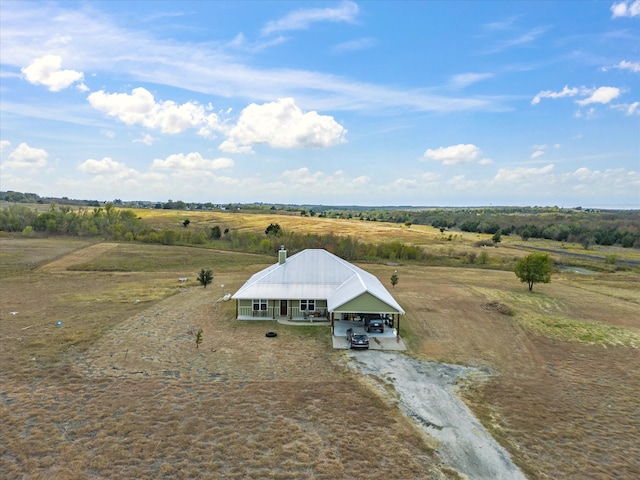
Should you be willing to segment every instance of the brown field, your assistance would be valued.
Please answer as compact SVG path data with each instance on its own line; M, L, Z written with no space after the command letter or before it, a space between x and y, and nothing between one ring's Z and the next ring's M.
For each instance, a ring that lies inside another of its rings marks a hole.
M76 241L1 237L0 242L0 468L3 478L284 478L386 478L390 479L461 478L437 458L435 441L397 410L393 391L386 395L344 366L344 353L332 350L327 327L298 327L234 321L234 303L217 301L223 292L234 292L252 273L276 261L272 257L185 247L127 244L82 244ZM592 275L555 274L550 285L536 285L530 294L511 272L479 269L370 264L362 266L386 283L395 269L400 281L392 292L407 312L400 329L412 357L480 366L493 374L489 382L461 384L461 393L481 421L503 445L530 479L634 479L640 477L640 414L640 276L632 271ZM361 238L375 238L384 227L392 237L446 251L451 245L434 229L354 221L331 222L333 233L358 231ZM286 228L311 228L296 217L275 216L274 220L256 214L255 230L273 221ZM200 268L212 268L215 279L207 289L198 286L194 276ZM509 257L522 253L503 245L490 255ZM204 342L196 349L194 332L202 328ZM276 339L264 338L267 329L279 332ZM474 248L461 240L456 248ZM176 282L178 277L190 277L186 284ZM201 221L190 211L192 225ZM213 226L218 220L202 218Z

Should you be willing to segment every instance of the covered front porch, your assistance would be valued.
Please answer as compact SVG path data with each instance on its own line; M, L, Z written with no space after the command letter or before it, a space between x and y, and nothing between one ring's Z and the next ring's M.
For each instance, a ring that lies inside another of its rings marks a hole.
M330 318L329 312L326 307L326 301L316 300L309 300L305 301L297 300L268 300L255 300L251 302L238 302L237 309L237 320L279 320L297 322L328 322Z

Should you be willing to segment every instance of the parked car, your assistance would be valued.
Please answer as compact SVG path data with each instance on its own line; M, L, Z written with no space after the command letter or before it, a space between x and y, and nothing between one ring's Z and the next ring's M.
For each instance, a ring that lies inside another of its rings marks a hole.
M366 323L365 329L367 332L371 332L373 330L377 330L381 333L385 332L384 331L384 322L382 318L376 318L368 320Z
M349 328L346 333L346 337L350 348L362 348L369 349L369 340L366 334L357 333L351 328Z

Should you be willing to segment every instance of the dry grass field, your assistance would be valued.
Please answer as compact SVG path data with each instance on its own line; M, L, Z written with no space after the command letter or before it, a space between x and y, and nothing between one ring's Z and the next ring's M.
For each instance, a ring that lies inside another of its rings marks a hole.
M396 409L393 391L386 395L344 367L344 354L332 350L328 328L234 321L234 302L217 302L224 292L233 292L254 272L276 261L272 257L186 247L105 243L92 245L76 241L0 237L0 470L5 478L233 478L282 479L386 478L390 479L459 478L456 472L439 462L434 441ZM632 479L640 477L640 449L636 443L640 425L640 275L628 272L589 275L555 274L550 285L536 285L532 294L509 271L400 265L362 264L385 284L396 269L400 280L392 292L407 312L400 329L412 357L479 366L492 374L490 381L462 383L460 393L482 422L503 445L530 479ZM374 240L386 228L386 240L393 238L447 253L451 248L468 249L475 235L449 242L435 229L332 219L323 229ZM291 229L306 228L323 219L227 215L218 219L188 213L191 223L263 230L271 221ZM524 254L506 244L490 251L497 262ZM198 286L194 276L200 268L212 268L215 279L207 289ZM203 343L196 349L194 332L203 329ZM267 329L279 332L277 338L265 338ZM189 277L188 283L177 283L178 277Z

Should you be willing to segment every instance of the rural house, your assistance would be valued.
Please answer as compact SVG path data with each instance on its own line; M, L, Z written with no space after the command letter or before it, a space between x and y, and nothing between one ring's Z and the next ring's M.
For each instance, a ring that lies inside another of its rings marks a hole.
M386 316L391 324L398 323L399 319L405 312L382 284L375 276L323 249L306 249L288 258L283 245L279 251L277 263L253 275L232 297L236 302L236 317L242 320L276 319L299 320L330 320L333 327L334 320L363 320L368 317Z

